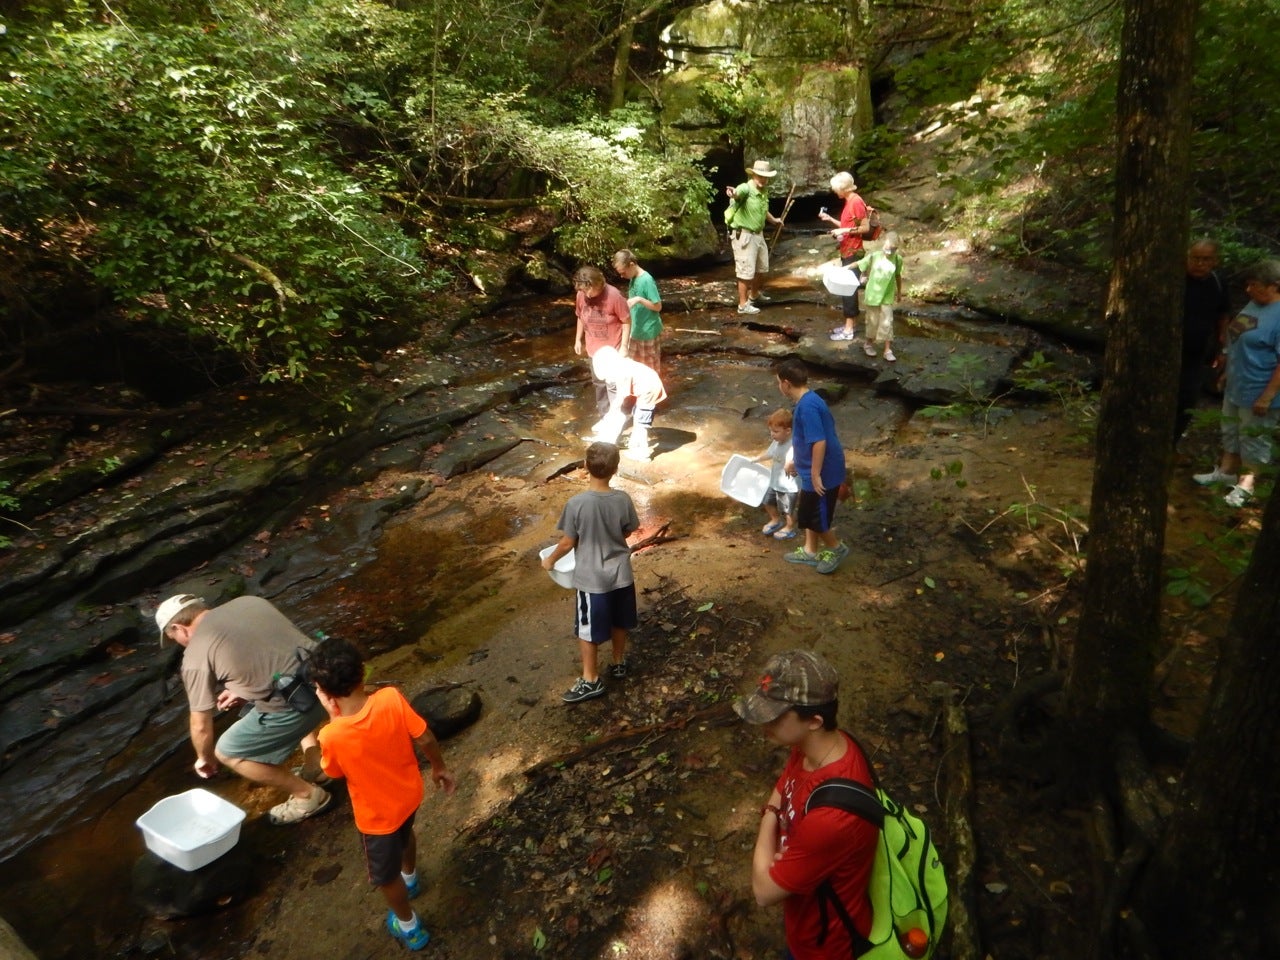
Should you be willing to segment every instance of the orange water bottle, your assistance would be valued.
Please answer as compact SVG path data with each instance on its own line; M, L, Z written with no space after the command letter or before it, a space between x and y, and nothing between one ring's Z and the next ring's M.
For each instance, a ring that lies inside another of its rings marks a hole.
M925 956L929 947L929 937L921 928L912 927L900 936L900 944L904 954L908 957L915 958L921 958Z

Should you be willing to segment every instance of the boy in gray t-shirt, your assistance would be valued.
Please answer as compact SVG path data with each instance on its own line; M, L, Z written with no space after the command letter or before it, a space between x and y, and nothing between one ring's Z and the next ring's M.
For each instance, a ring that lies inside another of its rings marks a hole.
M629 631L637 625L637 605L627 537L640 526L630 495L610 487L610 480L618 470L620 455L617 445L597 441L587 448L585 461L590 477L588 490L569 499L557 524L562 536L555 549L541 563L549 571L560 558L575 549L574 587L576 591L574 634L578 640L583 666L582 675L561 698L569 704L601 696L605 689L598 672L598 646L609 640L612 653L611 677L622 680L627 674L626 646Z

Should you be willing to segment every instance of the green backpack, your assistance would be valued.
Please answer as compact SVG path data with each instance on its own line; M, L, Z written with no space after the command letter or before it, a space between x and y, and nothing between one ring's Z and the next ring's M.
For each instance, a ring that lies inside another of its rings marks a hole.
M829 881L824 880L817 890L825 930L827 904L839 915L853 942L853 957L863 960L902 960L909 957L930 957L935 950L945 925L948 893L945 874L926 823L890 798L877 784L874 790L852 779L834 778L822 782L813 790L805 805L806 814L815 808L831 807L849 812L870 822L881 830L869 882L868 893L873 915L871 931L866 939L859 935L846 908L838 899ZM919 928L929 939L922 952L907 954L901 941L912 928Z

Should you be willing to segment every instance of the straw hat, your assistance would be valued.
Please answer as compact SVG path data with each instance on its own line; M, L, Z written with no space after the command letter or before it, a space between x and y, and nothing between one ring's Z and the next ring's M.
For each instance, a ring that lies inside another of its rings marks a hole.
M773 169L771 164L768 160L758 159L752 166L747 168L747 172L753 175L765 178L771 178L777 175L777 171Z

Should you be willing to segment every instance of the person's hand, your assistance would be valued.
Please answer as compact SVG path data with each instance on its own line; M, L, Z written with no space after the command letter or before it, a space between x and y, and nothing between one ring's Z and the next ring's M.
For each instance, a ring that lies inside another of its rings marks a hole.
M203 779L209 779L215 776L219 770L219 765L216 760L197 759L194 764L194 770L197 775Z
M581 340L574 342L574 351L576 355L581 356L583 352L583 345Z
M820 496L825 495L826 489L819 476L815 475L813 479L813 487L815 492Z
M217 709L223 711L235 709L246 703L245 699L234 694L227 690L223 690L218 695L216 702Z
M446 769L437 770L433 767L431 772L431 776L437 787L443 791L446 796L452 796L456 789L456 781L452 773Z
M735 188L730 186L725 189L726 196L731 199L734 199L736 195L736 191Z
M543 569L549 571L553 568L554 563L549 554L547 557L541 559L540 562Z
M837 228L830 231L830 235L835 239L839 239L848 231L844 228Z
M784 465L783 471L786 475L792 477L797 476L797 470L793 462L789 462Z
M641 302L642 298L637 296L627 298L627 303L629 307L634 306Z
M1264 395L1258 398L1253 404L1251 409L1254 415L1258 417L1263 417L1269 412L1273 398L1269 398Z

